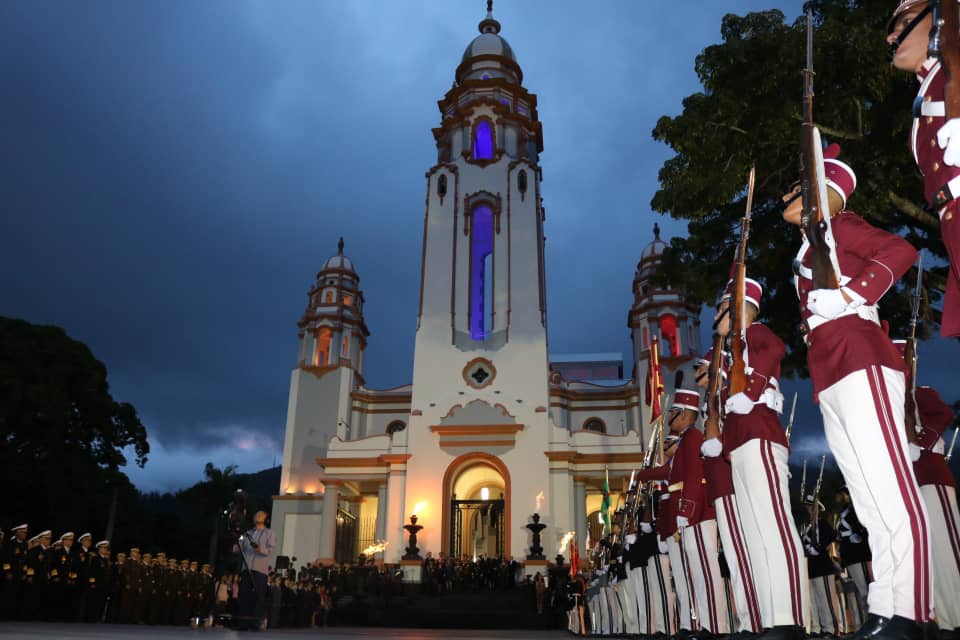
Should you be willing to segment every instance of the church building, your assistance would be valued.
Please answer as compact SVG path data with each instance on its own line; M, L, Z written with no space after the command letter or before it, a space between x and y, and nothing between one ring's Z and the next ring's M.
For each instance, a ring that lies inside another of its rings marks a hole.
M340 250L321 267L298 325L299 350L290 383L281 482L273 503L272 526L277 536L277 554L308 561L355 562L358 554L374 542L386 544L376 555L389 563L401 561L408 543L407 526L416 515L418 555L527 557L532 536L526 526L535 512L543 525L543 553L552 560L565 533L575 531L583 555L588 535L598 535L597 518L605 472L615 493L643 459L651 431L645 388L652 338L659 338L664 383L669 394L684 376L690 386L694 361L701 353L698 306L688 304L680 291L657 289L651 280L665 245L658 235L641 251L633 283L634 302L626 315L634 350L626 368L620 354L549 355L541 157L545 144L535 96L524 87L522 69L489 9L455 71L455 84L439 102L440 122L433 130L438 162L427 169L418 314L411 384L391 389L369 389L364 381L364 355L371 335L364 320L364 299L358 267Z

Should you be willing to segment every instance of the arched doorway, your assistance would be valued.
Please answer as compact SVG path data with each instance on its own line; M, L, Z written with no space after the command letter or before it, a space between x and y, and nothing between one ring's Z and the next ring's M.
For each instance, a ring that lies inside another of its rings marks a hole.
M500 458L486 453L476 452L460 456L448 466L443 479L443 535L442 551L445 555L472 558L482 555L487 557L510 556L510 474Z

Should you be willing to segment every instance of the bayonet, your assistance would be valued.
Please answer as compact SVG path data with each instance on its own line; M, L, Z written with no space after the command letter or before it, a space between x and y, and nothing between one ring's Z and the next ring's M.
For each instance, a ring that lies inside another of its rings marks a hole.
M786 430L785 434L788 441L789 442L791 436L792 428L793 427L798 395L796 390L793 397L791 410L789 416L788 424Z

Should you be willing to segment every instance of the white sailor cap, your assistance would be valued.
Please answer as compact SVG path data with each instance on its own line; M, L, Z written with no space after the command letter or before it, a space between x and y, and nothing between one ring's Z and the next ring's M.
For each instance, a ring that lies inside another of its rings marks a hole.
M45 537L52 537L52 531L50 530L45 530L41 532L36 536L37 539Z
M16 532L21 530L25 531L29 529L27 524L21 524L11 528L11 532Z
M100 540L96 545L97 548L105 547L109 547L111 545L110 544L109 540Z
M74 538L75 536L74 532L70 531L64 533L60 536L59 540L62 541L67 538Z
M87 538L92 539L92 534L88 532L83 532L77 539L78 541Z

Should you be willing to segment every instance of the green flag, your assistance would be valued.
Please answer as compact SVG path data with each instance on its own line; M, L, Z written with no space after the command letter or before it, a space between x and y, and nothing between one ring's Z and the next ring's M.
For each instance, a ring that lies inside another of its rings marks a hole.
M605 468L605 477L603 485L603 496L601 506L601 515L604 525L603 534L610 533L611 523L609 511L610 507L610 492L608 471Z

